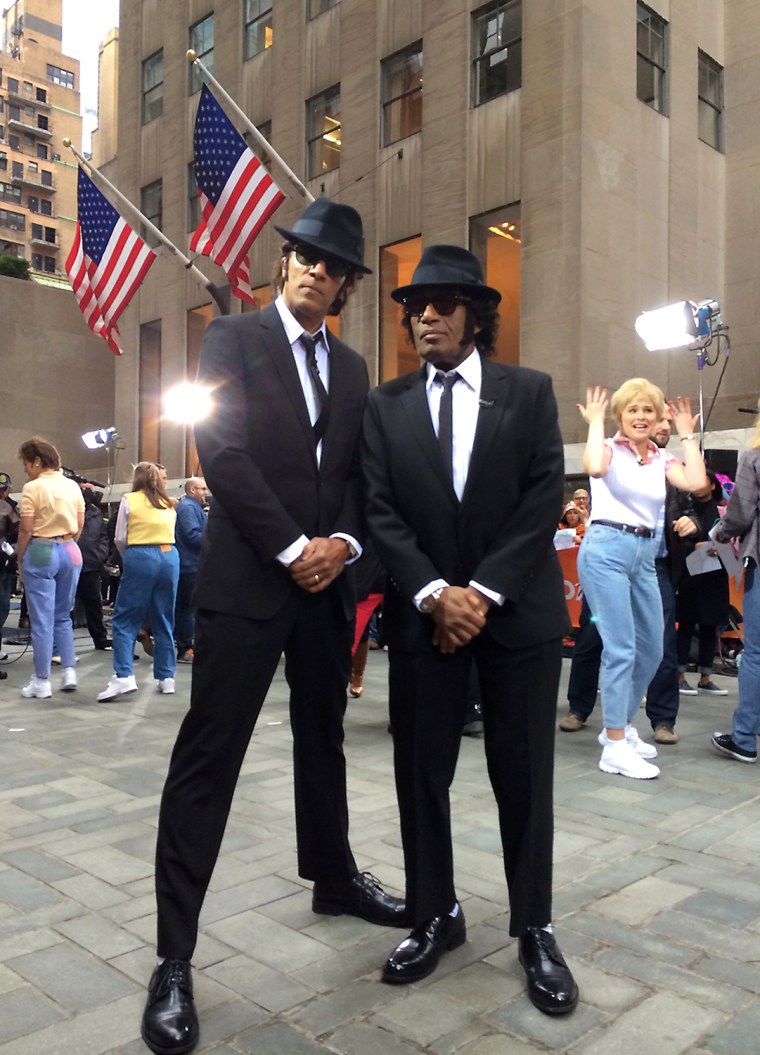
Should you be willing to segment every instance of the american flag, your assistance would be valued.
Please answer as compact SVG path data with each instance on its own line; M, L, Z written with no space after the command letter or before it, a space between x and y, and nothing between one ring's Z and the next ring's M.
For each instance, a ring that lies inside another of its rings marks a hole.
M136 291L155 259L155 255L110 204L80 166L78 174L78 219L74 242L66 262L66 270L81 310L90 329L104 338L115 355L122 355L116 322Z
M284 200L284 196L227 117L208 88L204 84L197 112L194 133L195 173L203 217L190 242L190 250L209 256L224 269L230 280L232 292L242 299L257 304L250 288L248 250L264 225Z

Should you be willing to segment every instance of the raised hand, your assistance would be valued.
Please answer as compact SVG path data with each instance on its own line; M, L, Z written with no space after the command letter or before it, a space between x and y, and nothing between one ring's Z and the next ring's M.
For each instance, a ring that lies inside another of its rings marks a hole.
M589 425L596 421L604 422L609 404L608 393L607 389L603 389L598 385L594 388L588 387L585 407L579 403L576 406L585 422Z
M677 431L679 436L689 435L693 434L696 427L699 422L700 414L692 415L690 401L690 397L683 398L679 396L676 402L669 401L668 406L671 416L672 422Z

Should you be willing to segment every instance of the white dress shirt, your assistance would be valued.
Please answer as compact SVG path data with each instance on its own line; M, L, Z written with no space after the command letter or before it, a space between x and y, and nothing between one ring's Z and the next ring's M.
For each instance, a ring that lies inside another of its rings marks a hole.
M294 318L280 294L274 302L283 325L293 355L311 424L314 425L319 415L319 411L306 361L306 351L300 340L301 335L305 332L304 327ZM310 336L315 337L321 334L321 339L316 344L316 360L320 376L325 389L329 394L329 348L326 325L323 319L322 325ZM302 535L278 555L276 559L286 567L300 556L309 539L306 535ZM338 532L329 537L341 538L350 543L357 555L346 563L351 563L361 555L362 549L357 540L346 534ZM320 438L316 448L317 463L321 465L322 441Z
M482 379L482 361L479 353L475 350L455 369L460 378L452 387L453 428L452 441L452 457L453 485L457 498L461 501L465 488L478 420ZM439 426L439 417L443 386L436 381L437 368L427 363L426 395L433 427L437 437ZM422 601L437 589L450 585L445 579L437 579L425 585L414 597L414 604L419 609ZM498 605L503 605L504 596L471 580L470 585Z

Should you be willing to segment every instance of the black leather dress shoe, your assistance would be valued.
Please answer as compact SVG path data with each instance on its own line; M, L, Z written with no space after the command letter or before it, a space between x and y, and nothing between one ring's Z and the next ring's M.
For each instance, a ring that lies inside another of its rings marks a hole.
M313 912L321 914L334 915L350 914L379 925L402 927L406 924L406 910L405 901L385 893L377 881L370 873L362 872L347 880L314 883L312 905Z
M461 905L456 916L438 916L414 929L410 935L393 952L384 965L382 976L384 982L392 984L404 984L414 982L431 974L437 967L442 951L452 950L463 944L466 939L466 925Z
M578 1003L579 994L577 985L558 947L554 935L540 928L529 928L519 939L519 959L527 974L529 996L533 1004L541 1011L548 1014L562 1014L572 1011Z
M190 1051L197 1045L199 1034L198 1020L194 1004L190 963L182 960L168 959L155 968L148 987L148 997L143 1015L141 1032L143 1039L150 1050L158 1055L179 1055Z

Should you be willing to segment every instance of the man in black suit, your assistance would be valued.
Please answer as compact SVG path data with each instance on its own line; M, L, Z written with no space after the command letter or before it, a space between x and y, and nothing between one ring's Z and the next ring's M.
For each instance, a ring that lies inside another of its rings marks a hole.
M343 568L362 551L358 443L368 380L365 360L326 330L325 315L339 313L364 267L361 217L353 208L322 198L310 204L291 230L275 227L286 240L277 268L278 299L264 311L212 320L204 339L198 381L212 392L214 411L195 431L199 457L214 500L204 536L194 600L198 607L190 709L179 730L161 803L156 862L159 963L151 979L142 1028L143 1037L153 1052L186 1052L196 1045L198 1034L189 963L195 945L199 913L217 857L241 764L281 654L285 653L293 737L298 874L314 882L312 909L327 914L351 913L375 923L400 926L405 918L404 901L386 895L369 873L359 873L349 845L343 730L355 608L351 577Z
M471 665L475 660L480 681L487 767L497 803L511 909L510 933L519 938L519 958L526 971L530 998L540 1010L555 1015L575 1008L578 989L551 933L552 807L554 727L563 635L568 627L562 576L552 541L563 498L563 450L550 378L536 371L490 362L501 294L485 285L478 259L459 246L435 245L426 248L410 282L390 295L403 306L403 322L424 362L421 370L389 382L370 393L365 414L363 452L370 531L389 578L384 605L385 638L390 650L390 710L407 884L406 901L412 931L386 961L382 979L393 984L417 981L436 969L441 953L466 941L465 917L454 888L449 798L459 748Z

